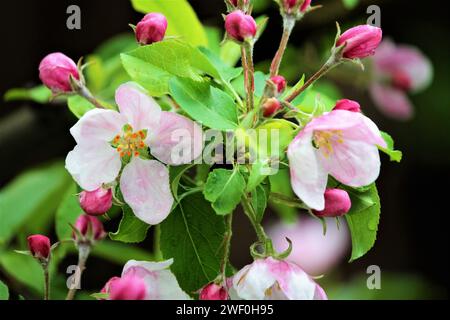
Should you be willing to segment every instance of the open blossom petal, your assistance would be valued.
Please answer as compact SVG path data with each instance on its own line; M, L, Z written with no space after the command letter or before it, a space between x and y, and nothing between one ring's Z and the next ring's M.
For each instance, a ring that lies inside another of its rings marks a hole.
M290 161L291 181L292 187L297 196L312 208L320 208L318 210L323 210L325 206L325 203L323 195L326 189L328 178L328 174L322 165L319 160L319 156L312 144L312 136L313 132L309 132L296 138L293 143L289 146L288 155Z
M203 135L201 127L191 120L183 116L170 112L162 112L161 121L159 128L155 132L149 144L152 155L164 163L172 165L178 165L190 163L202 154L203 146Z
M375 104L379 109L382 112L388 116L398 120L407 120L411 119L414 115L414 109L406 93L403 91L390 86L374 83L370 89L370 93Z
M155 225L160 223L167 218L171 210L174 200L170 190L168 169L164 165L157 161L151 160L144 160L139 158L135 158L124 168L120 181L122 193L126 202L132 209L135 215L141 220L151 225Z
M142 130L149 130L149 134L151 137L152 132L159 127L159 124L161 116L161 109L154 99L147 95L144 89L137 84L132 82L130 82L120 86L117 90L115 98L121 113L127 118L128 122L133 128L135 131Z
M127 122L126 118L117 112L112 110L94 109L88 112L72 127L70 131L75 140L78 144L82 144L86 143L90 144L94 141L101 141L110 142L122 129Z
M299 267L295 264L284 261L276 260L270 257L269 258L256 260L253 264L246 266L233 277L233 288L239 298L247 300L312 300L316 297L317 284ZM317 296L323 299L321 292Z
M87 191L94 191L101 187L104 183L108 183L114 181L120 172L121 166L121 160L114 148L112 148L107 142L97 142L99 143L81 144L76 146L68 155L66 159L66 168L80 187Z
M173 259L162 262L142 262L131 260L125 266L122 275L124 277L132 275L139 278L143 279L146 285L146 295L145 300L190 300L190 298L180 287L175 276L172 273L169 268L173 263Z

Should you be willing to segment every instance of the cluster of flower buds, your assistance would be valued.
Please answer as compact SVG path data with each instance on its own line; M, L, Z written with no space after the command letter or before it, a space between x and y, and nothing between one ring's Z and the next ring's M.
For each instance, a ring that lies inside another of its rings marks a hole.
M168 24L167 20L165 16L159 13L150 13L145 15L143 19L136 25L135 33L137 42L142 45L148 45L153 43L162 41L164 38L167 30Z
M257 33L257 25L255 21L252 16L247 14L240 10L235 10L227 15L225 18L225 28L227 32L228 37L237 42L242 43L254 39Z
M47 264L50 259L51 253L51 243L49 238L45 236L41 235L32 235L27 238L28 246L30 252L32 256L43 264Z
M87 215L94 216L100 216L104 214L111 209L113 197L112 193L112 189L99 188L99 189L90 192L88 191L84 191L80 193L79 198L80 205L83 210Z

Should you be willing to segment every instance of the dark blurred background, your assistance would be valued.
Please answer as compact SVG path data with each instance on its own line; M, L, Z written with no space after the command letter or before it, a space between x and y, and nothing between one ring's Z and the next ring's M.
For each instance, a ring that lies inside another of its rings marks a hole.
M404 160L401 165L384 161L379 186L382 203L382 216L378 242L369 255L354 264L342 264L345 276L363 272L373 263L390 272L417 274L438 291L438 297L448 296L449 274L448 248L449 236L448 183L450 179L450 80L448 76L450 71L450 51L448 13L438 1L364 1L353 11L344 10L340 0L322 1L316 0L315 4L325 4L324 8L310 15L295 29L292 42L300 47L306 40L320 47L323 35L335 34L335 19L344 24L365 22L367 5L378 4L382 10L382 26L385 34L399 43L407 43L419 47L433 62L435 69L434 84L426 91L412 98L417 111L414 120L405 123L388 120L374 109L366 93L345 87L341 88L349 97L361 101L366 111L383 130L391 133L399 149L404 152ZM35 85L39 83L37 67L41 59L50 52L62 51L74 59L92 52L101 42L119 33L131 31L127 24L136 22L143 16L133 11L128 0L40 1L0 1L2 39L0 85L0 97L10 88ZM53 159L63 158L75 146L68 129L76 120L65 107L43 106L30 103L2 103L0 107L0 186L4 185L25 169ZM280 18L276 7L272 6L267 12L271 18L267 30L256 46L256 61L266 60L272 57L278 45L280 32ZM193 7L206 24L221 26L221 14L224 10L223 0L191 0ZM238 221L235 243L233 261L239 267L249 260L247 247L243 244L251 243L253 236L245 222ZM82 30L69 31L66 27L66 9L71 4L78 4L82 11Z

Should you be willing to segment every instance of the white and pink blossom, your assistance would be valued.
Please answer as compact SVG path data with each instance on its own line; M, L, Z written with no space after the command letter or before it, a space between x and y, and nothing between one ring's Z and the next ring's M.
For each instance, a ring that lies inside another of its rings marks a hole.
M308 206L314 210L321 211L325 209L325 193L329 175L333 176L336 180L350 187L360 187L369 185L377 179L380 172L380 159L378 146L387 147L378 128L370 119L359 113L342 110L335 110L312 120L297 136L288 148L288 157L290 162L292 187L297 196Z
M86 191L94 191L103 186L116 181L120 177L120 186L125 202L130 206L137 217L148 224L154 225L163 221L170 213L174 200L170 190L169 181L169 171L165 164L178 165L188 163L200 156L203 148L202 133L201 127L190 120L178 114L162 111L159 105L152 98L148 96L143 88L134 83L128 83L119 87L116 93L116 101L119 108L119 112L113 110L95 109L85 114L71 130L72 135L77 143L75 149L67 155L66 167L78 184ZM148 149L156 159L149 159Z
M268 257L264 259L259 259L239 271L232 279L232 297L247 300L327 300L327 296L322 288L305 272L297 265L293 263Z

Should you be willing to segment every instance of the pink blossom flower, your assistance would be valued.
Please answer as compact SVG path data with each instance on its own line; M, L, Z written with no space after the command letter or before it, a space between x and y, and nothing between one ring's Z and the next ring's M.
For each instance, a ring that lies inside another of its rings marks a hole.
M169 215L174 200L170 190L168 169L163 163L171 165L179 165L188 163L200 156L203 148L202 128L190 120L178 114L162 111L159 105L150 97L146 94L144 89L133 83L128 83L119 87L116 93L116 101L119 107L119 111L95 109L87 112L71 130L72 135L77 143L75 149L67 155L66 167L78 184L86 191L93 191L116 180L124 165L120 178L120 187L125 201L132 209L135 215L144 222L154 225L163 221ZM149 160L148 149L157 160Z
M70 76L72 76L79 81L80 77L77 67L74 61L62 53L57 52L47 55L41 62L39 66L39 76L44 85L51 89L53 93L68 92L72 91L70 80Z
M327 296L321 287L313 281L311 277L303 271L300 267L293 263L275 259L270 257L265 259L258 259L238 272L233 278L233 294L238 298L246 300L327 300Z
M27 238L28 244L28 245L30 252L34 258L39 259L47 260L50 256L51 250L51 245L50 240L48 237L41 235L32 235Z
M247 39L252 38L256 35L257 30L257 26L255 21L251 15L245 14L242 10L237 10L232 12L225 17L225 28L229 36L233 39L239 42L243 42Z
M215 283L211 283L207 285L200 291L200 292L199 296L200 300L216 300L214 301L223 300L228 300L228 293L226 288Z
M146 45L162 41L164 38L168 25L167 20L165 16L159 13L150 13L145 15L143 19L136 25L136 38L139 44Z
M180 287L175 277L172 273L169 268L173 264L173 260L161 262L141 262L132 260L127 263L123 270L121 278L112 278L105 286L102 290L102 293L110 293L110 299L117 298L114 300L125 300L118 298L130 297L134 297L134 300L189 300L190 298Z
M416 93L421 91L428 87L432 80L433 74L433 68L431 63L428 58L416 48L404 45L397 45L389 40L385 40L380 46L373 58L374 66L374 79L370 88L370 92L376 106L386 115L399 120L409 120L414 114L414 109L406 93Z
M282 222L272 225L267 228L267 232L273 241L275 249L279 252L286 250L288 245L286 239L289 238L292 242L293 248L291 254L287 260L297 264L310 275L319 276L329 272L340 262L344 259L350 247L350 237L346 223L342 223L338 229L335 219L330 218L326 218L327 228L327 232L325 236L323 233L323 227L321 222L308 216L302 216L296 224L287 224Z
M345 47L343 51L343 57L349 59L361 59L375 54L375 51L378 47L382 39L382 31L380 28L369 25L361 25L352 28L343 33L338 40L336 44L338 47L345 44Z
M367 186L372 183L378 178L380 170L380 158L377 146L386 147L386 143L382 138L378 128L371 120L360 113L341 110L335 110L320 117L313 119L297 136L288 148L288 155L291 171L291 183L294 191L301 200L312 209L320 211L325 209L325 200L324 196L328 179L328 175L332 175L338 181L348 186L355 187Z

